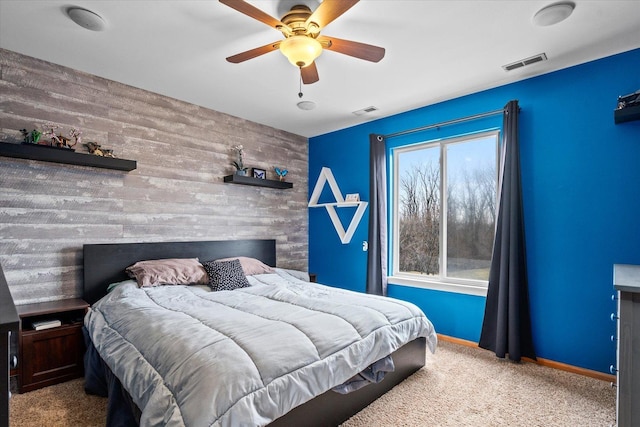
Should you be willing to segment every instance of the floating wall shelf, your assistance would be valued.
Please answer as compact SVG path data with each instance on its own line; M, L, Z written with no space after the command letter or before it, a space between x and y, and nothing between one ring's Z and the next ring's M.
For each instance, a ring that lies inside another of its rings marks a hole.
M276 180L272 180L256 178L249 176L245 176L233 174L224 177L224 182L229 183L243 185L255 186L278 189L289 189L293 187L293 183L289 182Z
M631 121L640 120L640 105L635 106L630 106L622 109L618 109L614 110L614 120L616 124Z
M354 233L366 209L368 202L361 201L353 202L346 202L339 188L330 168L323 167L318 178L308 205L311 208L324 207L327 211L338 235L343 244L349 244ZM342 224L335 208L343 208L346 207L356 207L356 211L346 231ZM328 183L336 201L328 203L318 203L319 198L326 183Z
M118 170L129 171L136 169L137 165L137 161L116 158L104 157L91 154L78 153L72 150L35 144L17 144L4 142L0 142L0 156L25 159L49 162L75 165Z

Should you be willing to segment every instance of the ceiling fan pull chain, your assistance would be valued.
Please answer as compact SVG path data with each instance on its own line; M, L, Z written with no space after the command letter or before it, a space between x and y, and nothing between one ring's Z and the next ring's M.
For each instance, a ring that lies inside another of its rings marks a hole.
M302 88L302 67L299 67L300 71L299 91L298 95L300 99L301 98L303 97Z

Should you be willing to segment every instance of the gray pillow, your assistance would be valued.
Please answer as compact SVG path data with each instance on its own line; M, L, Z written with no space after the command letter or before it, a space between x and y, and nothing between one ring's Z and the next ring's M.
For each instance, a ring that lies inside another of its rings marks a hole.
M237 259L233 259L228 261L211 261L203 263L203 266L209 277L209 285L213 291L232 290L240 288L249 287L250 285L246 277L239 260Z

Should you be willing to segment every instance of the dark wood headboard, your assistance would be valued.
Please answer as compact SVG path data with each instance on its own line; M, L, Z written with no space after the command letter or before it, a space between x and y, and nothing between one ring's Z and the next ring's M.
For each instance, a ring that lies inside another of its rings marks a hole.
M83 245L84 269L83 297L89 304L93 304L106 294L106 290L109 284L125 280L129 277L125 273L126 267L143 260L170 258L199 258L201 262L228 257L239 256L245 256L258 259L270 266L276 266L276 249L275 240L271 239L261 240L205 241L102 244L87 244Z

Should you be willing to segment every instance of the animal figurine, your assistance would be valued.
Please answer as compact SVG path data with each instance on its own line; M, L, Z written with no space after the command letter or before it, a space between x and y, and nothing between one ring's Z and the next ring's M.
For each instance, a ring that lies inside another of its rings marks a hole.
M94 142L90 142L82 144L88 149L88 150L90 154L96 155L99 156L104 156L104 152L101 148L101 145Z

